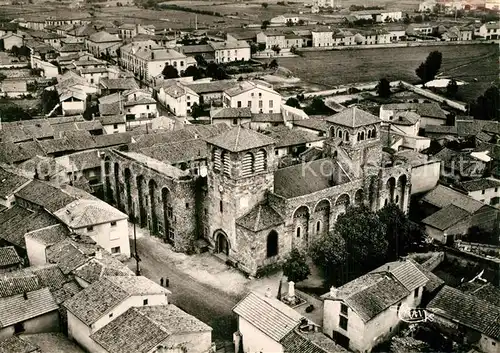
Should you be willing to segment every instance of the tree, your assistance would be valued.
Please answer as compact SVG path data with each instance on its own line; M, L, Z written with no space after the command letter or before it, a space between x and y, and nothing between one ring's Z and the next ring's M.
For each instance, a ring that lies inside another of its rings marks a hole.
M196 54L198 55L194 55L196 56L194 57L196 61L198 66L205 66L207 65L207 61L205 59L201 54Z
M211 63L207 65L206 72L206 76L211 77L214 79L218 80L222 80L227 78L228 76L224 69L222 67L215 63Z
M419 67L416 69L416 73L419 78L425 83L434 79L438 72L441 66L442 60L442 54L438 51L432 51L428 56L425 62L421 63Z
M202 107L197 103L195 101L191 107L191 113L192 117L196 120L199 117L204 115L205 113L203 107Z
M286 26L288 27L292 27L294 24L292 20L290 19L289 18L286 22Z
M481 96L477 98L476 102L472 103L470 109L473 116L478 119L491 120L500 121L500 115L499 88L496 86L492 86L485 91Z
M186 68L182 75L184 77L190 77L192 76L194 80L197 80L203 77L202 72L197 66L191 65Z
M413 18L415 23L422 23L423 21L423 17L420 15L418 15Z
M271 49L275 52L275 55L279 55L280 51L281 51L281 47L280 49L279 45L275 44L276 45L273 45Z
M261 29L266 30L270 24L270 21L268 20L264 20L261 25Z
M403 19L403 23L406 24L410 24L411 20L408 14L406 14L406 15Z
M165 79L178 78L179 76L177 69L171 65L166 64L162 72L163 75Z
M287 105L295 108L299 108L300 110L301 106L300 103L298 99L293 97L289 97L285 103Z
M347 259L347 256L345 240L340 236L332 231L322 236L312 243L309 252L314 264L321 269L328 284L333 284L338 285L343 282L344 277L345 263Z
M458 92L458 85L456 80L455 79L451 79L448 83L446 89L446 95L451 98L455 98Z
M16 56L19 56L19 47L18 47L15 45L14 44L11 48L11 52L14 56L18 57Z
M390 83L386 78L382 78L377 85L376 88L378 96L382 98L389 98L391 94L391 90Z
M1 73L0 74L0 82L7 78L7 76L5 74Z
M398 259L401 256L406 256L409 252L416 251L424 242L424 233L421 228L409 220L408 216L402 211L398 205L394 203L390 203L378 211L377 215L380 221L385 225L386 229L385 237L388 243L387 260L390 261Z
M279 65L276 59L274 59L270 62L269 67L269 68L273 69L277 69L279 66Z
M367 208L363 206L361 207L348 207L345 213L339 216L335 225L335 230L345 241L347 254L349 254L347 264L349 270L346 280L349 281L379 266L385 262L385 256L387 252L388 243L386 239L386 226L379 219L376 214Z
M260 5L264 8L267 8L268 7L268 3L265 2Z
M258 51L264 51L266 48L266 44L264 43L258 43L257 48Z
M306 256L296 248L293 248L286 258L283 264L283 272L285 276L287 276L288 280L296 283L304 280L308 278L311 273L307 261Z
M46 114L52 111L57 104L59 104L59 98L58 94L56 90L43 90L41 94L40 100L41 104L41 109L44 114Z
M303 26L305 23L303 19L299 19L297 23L299 26Z
M304 110L305 113L309 115L317 115L330 114L332 111L325 105L324 100L320 97L314 97L311 103Z

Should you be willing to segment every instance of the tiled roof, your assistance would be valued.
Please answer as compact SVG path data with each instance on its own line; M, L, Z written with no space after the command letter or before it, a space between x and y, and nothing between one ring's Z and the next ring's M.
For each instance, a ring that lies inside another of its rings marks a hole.
M54 133L52 127L47 119L34 119L32 120L27 120L12 122L2 123L2 128L0 132L1 141L6 142L19 142L24 141L31 140L35 138L39 139L52 137Z
M280 214L279 214L270 206L266 204L259 204L247 213L236 220L236 224L237 224L254 232L256 232L270 228L281 224L284 222Z
M215 50L228 50L233 49L250 48L250 46L246 41L242 40L237 41L214 42L210 42L210 46Z
M66 43L68 44L64 44L59 50L59 52L75 52L84 51L85 49L84 43Z
M280 123L284 123L284 121L283 117L281 113L255 113L257 114L252 114L252 122L265 122Z
M13 266L16 265L21 264L22 261L15 249L14 246L8 246L4 247L0 247L0 268L5 267Z
M171 131L167 132L162 132L147 134L142 135L134 137L134 143L129 146L135 150L146 147L150 147L159 144L171 143L188 140L196 138L196 133L185 128L184 129Z
M101 78L99 82L100 86L107 89L114 90L123 90L136 89L140 87L138 85L134 78L119 78L115 79L107 78Z
M455 126L435 125L430 125L430 124L425 126L425 133L445 134L450 135L456 135L458 134L457 129Z
M29 159L37 155L45 155L45 152L40 148L39 142L34 141L31 141L18 144L12 142L8 142L0 143L0 161L8 163L18 163Z
M280 342L283 347L284 353L335 353L348 352L347 350L337 344L331 339L321 332L302 332L298 329L296 329L287 334Z
M348 178L335 162L329 159L320 159L309 162L299 164L276 170L274 174L274 192L286 198L292 198L313 193L348 181ZM332 183L332 177L336 180Z
M69 339L66 335L61 332L47 332L49 333L27 334L23 334L22 337L23 340L29 341L40 348L40 351L36 353L84 353L84 350L75 343Z
M461 187L465 189L466 191L470 192L488 189L492 188L496 188L500 187L500 180L498 180L490 178L480 178L482 179L478 179L469 181L464 181L460 183Z
M426 202L439 208L443 208L451 204L453 204L465 210L471 214L475 212L479 209L485 204L472 198L458 191L452 189L443 185L437 185L434 189L430 191L424 196L422 200Z
M102 252L102 258L98 259L96 258L92 258L84 264L71 272L78 278L82 279L88 283L93 283L99 280L105 276L131 276L135 274L125 265L111 255L106 252Z
M145 166L146 167L164 174L169 177L174 178L180 178L189 177L189 171L184 171L178 168L165 163L140 153L132 152L121 152L120 154Z
M127 219L127 215L105 202L98 200L92 200L80 199L72 202L54 212L54 215L65 224L72 229L77 229L89 226Z
M390 272L407 290L411 292L419 287L423 287L428 280L427 276L410 261L396 261L387 263L372 271L372 273L383 272Z
M472 282L467 282L460 285L458 289L467 294L488 302L496 306L496 307L500 307L500 289L490 283L487 283L476 281Z
M206 53L213 52L214 50L211 45L206 44L204 45L185 45L180 48L180 51L185 54L189 54Z
M35 275L30 276L14 277L5 277L7 276L0 277L0 298L9 297L15 295L33 291L40 289L43 287Z
M232 152L238 152L266 146L274 144L274 140L262 134L252 130L238 126L226 132L207 140L207 142Z
M404 286L389 273L368 273L338 288L338 293L335 299L341 299L354 311L358 314L363 321L367 322L391 306L399 302L403 299L407 297L410 293ZM327 293L322 297L331 299L330 293Z
M382 105L382 108L386 110L392 110L401 111L410 110L414 111L418 114L423 117L430 117L437 118L442 120L446 120L446 115L437 103L397 103L395 104L390 104Z
M97 148L103 148L129 144L132 140L132 135L128 132L124 132L126 133L121 133L101 135L94 136L94 140Z
M171 304L167 305L150 306L131 308L107 325L95 332L90 337L108 352L113 353L145 353L150 351L157 345L172 335L207 331L211 331L211 328L192 316L188 314Z
M7 209L0 213L0 238L8 237L10 232L14 230L28 217L33 213L26 209L16 205L8 209Z
M423 224L430 226L439 230L444 231L469 217L470 213L463 209L453 204L449 204L449 205L443 208L429 216L422 221Z
M28 341L23 339L18 336L12 336L0 341L0 353L26 353L39 352L39 348L35 345Z
M443 285L444 285L444 281L439 277L432 272L425 268L417 262L410 259L409 261L411 261L428 279L427 283L425 285L425 290L430 293L432 293L438 289Z
M168 144L156 145L152 147L140 149L139 152L168 164L175 164L188 161L203 159L207 158L209 153L206 141L199 139L194 139Z
M222 92L227 89L232 87L238 83L234 80L221 80L219 81L214 81L206 83L190 83L186 85L195 92L199 94L218 92Z
M90 325L111 309L115 307L124 300L133 295L160 294L165 294L169 291L147 278L141 276L121 277L123 276L113 276L109 277L105 277L89 286L64 303L65 308L77 317L87 325Z
M240 81L242 82L238 82L234 85L224 91L226 94L232 97L236 96L248 91L255 89L260 89L268 92L273 94L280 95L270 87L264 84L259 82L247 81Z
M16 196L43 207L47 209L50 212L54 212L64 207L74 201L76 199L60 189L47 183L34 179L30 183L15 194Z
M427 306L427 310L435 314L449 319L459 323L464 326L472 328L496 340L500 340L500 308L487 302L477 298L472 295L468 295L454 288L445 285L430 302Z
M316 119L311 119L304 119L291 121L293 125L310 129L318 131L327 132L329 128L329 127L328 123L324 120Z
M48 263L57 264L61 270L64 274L68 274L84 264L88 261L88 255L73 242L68 239L64 240L50 246L46 250L46 258Z
M249 120L252 116L251 109L247 107L238 108L224 107L226 108L222 108L210 111L210 117L213 119L222 119L243 118L249 118Z
M353 128L363 126L375 124L380 122L380 119L374 115L371 114L356 107L352 107L344 110L330 117L326 120L332 123Z
M320 141L325 139L325 137L321 137L316 134L307 131L296 129L290 129L287 127L283 127L279 128L274 128L264 131L265 134L273 138L276 142L275 146L276 148L293 146L306 144L312 142Z
M101 123L103 125L124 124L125 124L125 115L110 115L106 116L101 116L97 118Z
M17 190L28 182L29 182L29 179L17 174L8 171L0 167L0 197L5 198L12 195Z
M26 293L27 299L24 299L24 294L19 294L5 298L0 298L0 327L5 327L10 326L16 323L25 321L33 318L53 311L57 311L59 307L58 307L53 296L48 288L44 288Z
M98 150L90 150L74 153L68 156L71 165L74 170L81 171L83 170L97 168L101 166L101 161Z
M101 32L94 33L89 36L88 40L92 42L98 43L111 42L121 42L121 39L116 36L112 35L109 33L105 31L99 31Z
M71 145L73 150L78 151L86 150L88 149L95 148L95 142L93 139L91 134L87 131L78 130L76 131L66 131L62 133L63 137L66 137Z
M242 318L274 340L278 342L297 327L301 322L303 318L300 314L290 307L282 302L274 298L268 298L254 292L250 292L247 296L240 301L233 309L236 314Z

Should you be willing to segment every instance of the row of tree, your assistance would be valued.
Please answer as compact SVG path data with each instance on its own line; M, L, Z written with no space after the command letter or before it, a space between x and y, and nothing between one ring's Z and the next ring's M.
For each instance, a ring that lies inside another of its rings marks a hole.
M421 228L409 220L406 214L395 204L389 204L377 212L373 212L365 207L349 207L346 212L338 217L333 231L322 236L313 243L308 252L313 261L323 272L326 284L339 286L352 280L382 265L387 262L396 260L400 257L419 250L424 242L424 233ZM306 254L294 249L283 264L283 270L288 279L298 282L307 278L310 274Z

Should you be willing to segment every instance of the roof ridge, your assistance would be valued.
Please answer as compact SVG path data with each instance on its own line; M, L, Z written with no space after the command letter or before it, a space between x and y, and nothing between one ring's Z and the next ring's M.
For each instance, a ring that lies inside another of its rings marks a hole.
M241 127L242 129L241 125L238 125L238 129L237 134L235 141L234 149L236 150L238 145L240 135Z
M258 207L257 211L256 220L254 226L254 231L257 231L259 222L260 222L260 217L261 219L260 215L262 208L261 209L261 204L260 204L256 207Z

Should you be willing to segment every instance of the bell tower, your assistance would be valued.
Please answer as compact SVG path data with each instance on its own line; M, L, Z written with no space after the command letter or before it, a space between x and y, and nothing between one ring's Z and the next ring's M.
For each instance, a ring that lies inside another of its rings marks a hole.
M267 136L250 129L239 126L207 141L209 148L210 157L208 163L208 176L207 212L208 234L209 240L215 251L231 257L238 249L235 221L265 200L267 191L273 191L274 183L274 140Z

